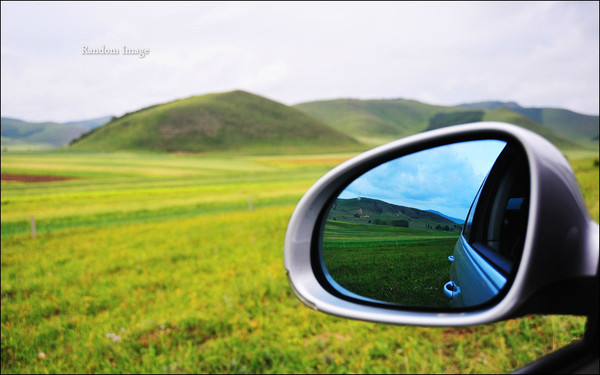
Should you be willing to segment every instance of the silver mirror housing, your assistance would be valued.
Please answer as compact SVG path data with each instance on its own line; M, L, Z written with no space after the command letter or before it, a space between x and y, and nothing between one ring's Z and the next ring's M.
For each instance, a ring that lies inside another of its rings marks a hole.
M504 123L483 122L455 126L418 134L372 149L336 167L314 184L299 202L290 220L285 241L284 262L290 284L298 298L310 308L338 316L361 320L396 324L434 326L462 326L482 324L532 313L588 314L594 301L589 299L598 280L599 237L598 224L590 219L571 168L561 152L541 136L522 128ZM420 151L447 144L482 139L499 139L515 144L524 151L529 165L530 183L530 206L522 258L515 272L510 288L491 303L477 308L454 311L417 310L342 297L332 292L326 281L318 277L318 267L315 263L319 249L320 223L331 201L340 191L361 174L389 160Z

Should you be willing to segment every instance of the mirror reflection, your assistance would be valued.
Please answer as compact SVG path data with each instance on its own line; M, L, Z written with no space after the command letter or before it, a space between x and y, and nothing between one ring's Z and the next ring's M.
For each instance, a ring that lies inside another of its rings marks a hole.
M513 262L520 256L518 249L524 236L528 203L528 171L524 156L512 150L503 140L479 140L445 145L401 157L380 165L362 175L345 188L329 209L322 234L321 255L326 274L332 285L345 295L407 306L424 307L461 307L478 305L491 299L504 287ZM512 228L504 228L510 220ZM509 236L520 238L508 240Z

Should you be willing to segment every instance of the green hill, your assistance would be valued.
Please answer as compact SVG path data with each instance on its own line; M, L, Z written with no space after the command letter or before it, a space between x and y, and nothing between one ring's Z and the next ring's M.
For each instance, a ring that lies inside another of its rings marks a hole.
M224 93L201 95L149 107L114 119L109 123L86 134L71 144L71 148L77 150L111 151L116 150L137 150L179 152L197 152L220 151L250 153L273 153L324 152L354 150L363 148L358 141L329 127L303 112L268 99L242 91L233 91Z
M42 150L52 149L66 146L73 140L77 138L92 128L99 126L109 121L111 117L105 117L96 119L66 123L44 122L29 122L13 118L1 117L2 149L10 151L15 150L19 151Z
M488 102L483 102L464 104L459 106L463 108L474 109L490 109L507 108L531 119L538 123L543 125L557 134L572 141L588 145L595 142L597 148L600 123L599 116L587 115L563 109L555 108L530 108L522 107L516 103L512 102L490 101Z
M333 128L368 143L378 144L421 132L428 128L430 118L440 112L448 112L459 110L452 107L437 106L421 103L417 101L400 99L380 100L336 99L332 100L309 102L295 105L295 107L315 117L329 125Z
M512 123L531 130L540 134L552 142L558 147L565 149L576 149L581 147L575 139L566 137L553 131L549 126L544 126L530 118L505 107L483 108L479 109L456 106L440 106L427 104L412 100L397 99L393 100L371 100L339 99L335 100L302 103L295 106L331 126L366 143L374 144L380 144L424 131L457 124L481 121L500 121Z
M566 138L550 129L527 117L513 111L513 110L506 108L499 108L497 109L484 111L483 121L497 121L511 123L533 131L544 137L560 149L577 149L583 147L572 139Z
M599 116L584 115L566 110L553 108L542 108L542 123L557 133L574 140L578 142L584 142L595 141L596 147L598 147L599 131Z
M1 117L1 123L2 149L33 150L50 149L65 146L72 140L88 130L80 126L48 122L38 123L33 123L11 118Z
M344 222L402 227L448 231L460 231L462 226L443 216L435 212L391 204L380 200L368 198L340 199L338 198L334 204L328 216L328 220Z

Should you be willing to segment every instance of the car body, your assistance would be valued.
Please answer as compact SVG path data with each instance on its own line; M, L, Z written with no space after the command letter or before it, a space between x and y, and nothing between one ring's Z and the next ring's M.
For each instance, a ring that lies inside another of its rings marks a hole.
M449 327L478 325L531 314L561 314L584 315L588 317L585 335L583 339L535 362L520 371L580 372L598 371L598 279L599 237L598 224L590 219L571 168L561 152L541 136L512 124L484 122L455 126L414 135L368 151L336 167L314 184L299 202L291 218L286 235L284 259L290 285L299 299L312 309L347 318L393 324ZM392 160L447 145L478 140L498 140L506 143L512 155L499 157L478 193L453 254L454 260L450 268L450 290L453 285L460 287L462 296L454 305L429 307L391 303L347 292L332 279L323 260L323 234L329 210L344 189L365 173ZM474 284L483 280L495 285L496 290L483 291ZM469 270L479 268L480 274L468 276Z
M453 307L475 306L483 304L499 295L510 279L510 273L519 262L526 232L530 190L527 161L523 154L508 146L498 157L474 199L468 214L461 234L455 246L450 274L450 281L444 285L444 292L450 300Z

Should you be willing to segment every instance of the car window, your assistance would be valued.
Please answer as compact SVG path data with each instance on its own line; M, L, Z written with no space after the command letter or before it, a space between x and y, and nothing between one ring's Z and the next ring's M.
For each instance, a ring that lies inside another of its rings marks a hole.
M508 274L514 264L519 259L524 243L529 207L529 172L525 156L513 147L503 151L487 178L475 199L467 217L463 234L468 243L501 272Z
M487 177L482 183L475 198L474 199L472 204L469 210L464 226L462 234L468 241L471 237L473 221L475 212L475 208L476 208L480 198L482 189L485 184Z

